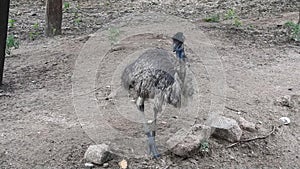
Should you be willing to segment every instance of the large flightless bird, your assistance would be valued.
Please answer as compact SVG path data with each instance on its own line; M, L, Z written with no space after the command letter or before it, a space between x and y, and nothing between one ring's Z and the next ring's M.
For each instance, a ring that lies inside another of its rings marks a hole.
M185 57L183 42L184 44L184 38L183 33L179 32L172 37L173 43L173 52L176 52L176 57L164 49L159 48L149 49L142 54L131 64L127 66L123 72L121 79L122 79L122 83L126 90L133 94L136 105L142 116L144 130L148 140L149 149L154 158L158 158L160 155L158 152L155 142L156 133L155 129L157 118L157 114L162 111L162 107L163 103L167 103L179 108L181 104L182 87L184 82L185 72ZM151 132L147 122L144 111L144 104L147 99L154 99L154 117L153 124L154 128Z

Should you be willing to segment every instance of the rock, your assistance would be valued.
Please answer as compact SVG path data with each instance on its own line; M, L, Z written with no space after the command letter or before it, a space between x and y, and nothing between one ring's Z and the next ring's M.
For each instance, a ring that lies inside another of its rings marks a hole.
M37 13L33 12L31 12L30 15L33 16L37 16Z
M284 107L293 108L299 107L300 103L300 95L287 95L282 97L281 97L274 102L275 105Z
M113 153L111 153L109 146L105 144L101 144L99 145L93 145L89 146L89 147L85 153L84 156L85 159L90 162L101 165L106 162L113 159Z
M282 124L286 125L290 124L291 121L290 118L286 117L282 117L279 119Z
M242 117L241 116L238 120L239 126L243 129L247 131L253 132L256 131L256 127L255 123L250 122L246 120Z
M85 163L85 167L89 168L93 168L94 166L94 164L90 163Z
M108 168L109 166L109 164L108 163L104 163L103 166L103 168Z
M118 163L120 168L121 169L127 169L128 165L128 162L127 161L123 159L123 160Z
M291 107L292 106L290 100L290 96L284 96L282 97L281 97L274 102L275 105L285 107Z
M213 136L223 139L224 139L228 141L233 142L239 141L242 135L242 131L235 119L228 118L221 116L216 116L211 122L211 127L216 130L213 132Z
M167 141L167 146L175 155L186 157L191 155L198 150L201 143L201 142L206 140L210 137L211 133L211 128L207 126L203 125L197 124L186 130L182 129L175 133L174 136Z

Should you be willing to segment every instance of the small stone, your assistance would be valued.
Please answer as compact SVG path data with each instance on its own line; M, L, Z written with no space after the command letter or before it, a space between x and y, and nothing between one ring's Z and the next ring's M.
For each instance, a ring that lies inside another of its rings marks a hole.
M242 117L241 116L238 120L238 122L241 128L247 131L253 132L256 131L256 127L255 123L250 122L246 120Z
M109 164L108 163L104 163L103 166L104 168L108 168L109 166Z
M106 162L113 159L113 153L111 153L109 146L105 144L101 144L99 145L93 145L89 146L89 147L85 153L84 156L85 159L90 162L101 165Z
M119 167L122 169L127 169L128 165L127 161L123 159L123 160L119 162Z
M214 130L213 136L223 139L228 140L226 141L234 142L239 141L242 135L242 131L237 122L236 121L236 120L228 118L222 116L218 116L211 120L211 127L216 129Z
M31 12L30 15L33 16L37 16L37 13L33 12Z
M85 167L90 168L94 167L94 164L90 163L85 163Z
M289 123L291 122L290 118L286 117L281 117L279 120L285 125L291 124Z
M291 101L291 97L287 95L282 97L281 97L274 102L275 105L285 107L292 107Z
M211 134L211 128L208 126L201 125L197 124L188 129L182 129L175 133L174 136L167 141L167 147L175 154L179 156L186 157L192 155L195 151L199 150L199 147L201 143L209 138Z

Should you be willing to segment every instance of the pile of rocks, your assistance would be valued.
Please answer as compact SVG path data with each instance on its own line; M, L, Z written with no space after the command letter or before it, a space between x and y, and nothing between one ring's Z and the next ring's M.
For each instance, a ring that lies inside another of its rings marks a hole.
M241 117L235 121L234 119L222 116L216 116L211 122L210 126L196 124L187 129L181 129L172 137L167 141L167 145L170 151L175 154L179 156L185 157L190 156L198 152L199 152L201 145L206 142L212 136L216 138L226 140L230 142L239 142L243 133L243 130L247 131L252 132L256 131L256 127L254 123L248 121ZM94 164L100 165L107 166L107 162L113 159L117 155L114 155L109 146L105 144L101 144L99 145L91 145L87 150L84 156L85 160L90 162Z

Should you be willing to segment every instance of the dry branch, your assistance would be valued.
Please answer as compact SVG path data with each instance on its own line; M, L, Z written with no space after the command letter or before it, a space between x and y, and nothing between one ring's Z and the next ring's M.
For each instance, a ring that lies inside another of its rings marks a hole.
M240 110L235 109L227 106L225 106L225 108L232 111L237 112L248 113L246 111Z
M266 139L267 138L275 132L276 128L274 125L272 128L272 131L271 131L267 134L263 136L259 136L252 138L247 139L238 141L238 142L231 144L225 148L231 148L239 144L249 142L256 140L262 139Z

